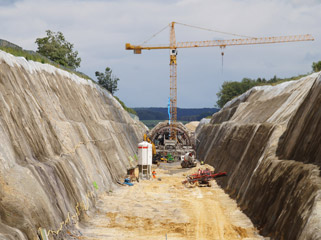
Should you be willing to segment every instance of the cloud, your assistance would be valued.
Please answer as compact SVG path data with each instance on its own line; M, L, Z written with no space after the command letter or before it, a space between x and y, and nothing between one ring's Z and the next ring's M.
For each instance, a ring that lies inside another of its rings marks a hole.
M1 0L0 2L0 6L9 6L15 4L15 2L22 1L20 0Z
M173 21L245 35L261 37L262 36L288 35L312 33L317 41L310 42L249 46L227 47L225 51L223 73L220 48L179 49L178 62L178 107L210 107L215 104L216 94L224 80L240 80L244 77L258 77L289 76L310 71L312 62L321 60L321 49L319 25L321 21L321 3L316 0L279 1L275 0L227 0L223 1L213 0L119 0L115 1L91 0L42 0L21 0L19 1L1 1L0 16L1 37L28 49L36 50L35 39L44 36L47 29L63 32L67 40L72 43L82 59L80 70L94 78L94 71L103 71L108 65L120 79L118 96L130 106L166 106L169 93L169 58L167 50L143 51L142 55L135 55L130 51L125 51L125 43L141 43L168 24ZM236 37L176 25L176 36L178 41L206 40L235 38ZM158 44L170 42L168 28L149 42Z

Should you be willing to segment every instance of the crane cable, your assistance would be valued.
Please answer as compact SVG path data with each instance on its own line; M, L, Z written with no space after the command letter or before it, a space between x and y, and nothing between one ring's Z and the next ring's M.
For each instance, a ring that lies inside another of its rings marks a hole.
M177 24L193 28L209 31L223 34L235 36L242 37L251 38L255 38L255 37L244 35L237 34L226 32L216 30L212 29L205 28L191 25L177 22L174 22ZM144 41L141 45L143 45L149 41L153 38L157 36L159 33L163 32L166 28L170 27L170 24L167 24L166 26L156 33L151 36L151 37Z
M226 47L224 46L220 46L222 59L222 67L221 65L222 68L221 70L222 76L223 79L223 62L224 58L223 60L224 56L224 50L222 50Z
M200 27L195 26L187 24L176 22L174 23L182 25L189 27L195 28L208 31L215 32L223 34L236 36L241 37L251 38L255 38L255 37L243 35L237 34L226 32L216 30Z
M221 53L222 57L222 76L223 74L223 62L224 52Z
M168 27L171 25L169 24L166 25L166 26L156 33L151 36L151 37L144 41L141 45L145 44L146 43L156 36L163 31Z
M255 37L244 35L237 34L226 32L216 30L212 29L205 28L191 25L177 22L174 22L177 24L193 28L209 31L223 34L228 35L230 35L240 37L251 38L255 38ZM170 24L167 24L166 26L156 33L151 36L151 37L144 41L141 45L143 45L149 41L160 33L164 31L166 28L170 27ZM226 47L221 47L222 51L221 53L222 59L222 67L221 71L222 75L222 79L223 79L223 75L224 59L224 53L223 48L225 48Z
M223 69L224 65L224 50L222 50L226 47L225 46L221 46L220 48L221 50L221 54L222 58L221 59L222 63L221 68L221 77L222 79L221 80L223 84L224 81L224 73Z

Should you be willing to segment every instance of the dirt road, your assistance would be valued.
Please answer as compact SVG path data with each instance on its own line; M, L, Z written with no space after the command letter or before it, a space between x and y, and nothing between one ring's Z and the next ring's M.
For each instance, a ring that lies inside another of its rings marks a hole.
M257 232L250 220L238 209L234 200L230 199L218 185L213 180L212 187L203 187L187 188L181 183L187 174L194 173L198 168L183 170L182 171L180 165L161 165L161 169L156 169L158 179L141 181L132 187L123 186L110 193L103 195L97 204L97 210L91 213L79 227L82 236L78 239L94 240L113 239L166 239L170 240L193 239L209 239L213 240L220 239L263 239Z

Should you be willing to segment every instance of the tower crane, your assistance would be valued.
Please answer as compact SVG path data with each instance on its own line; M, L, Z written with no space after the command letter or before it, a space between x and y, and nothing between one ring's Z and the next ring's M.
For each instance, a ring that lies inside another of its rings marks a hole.
M168 49L170 50L170 135L171 139L175 139L176 137L175 127L177 119L177 48L215 47L219 47L222 49L228 46L248 45L261 44L283 43L287 42L308 41L313 41L314 39L311 34L299 35L282 36L270 37L251 37L229 33L208 29L193 26L176 22L172 22L152 37L156 36L156 35L168 27L170 27L170 39L169 44L155 45L147 45L145 44L147 41L140 45L133 45L129 43L126 43L126 50L133 50L134 54L141 54L143 50ZM192 41L180 42L176 42L175 29L175 24L178 24L200 29L238 36L243 38L223 40Z

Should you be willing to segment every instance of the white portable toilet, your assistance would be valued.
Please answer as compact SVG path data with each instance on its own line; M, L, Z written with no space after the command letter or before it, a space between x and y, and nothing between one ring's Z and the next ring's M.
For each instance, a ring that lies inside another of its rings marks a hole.
M139 177L142 179L150 179L151 177L152 156L152 144L149 143L145 141L144 141L138 144L138 161L139 173Z

